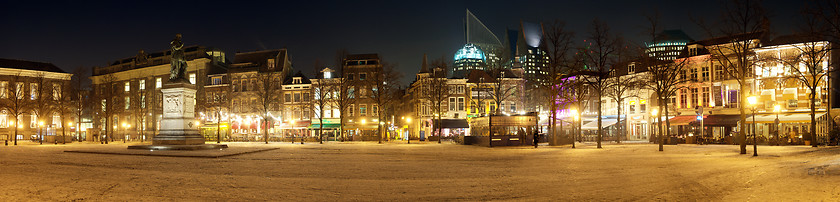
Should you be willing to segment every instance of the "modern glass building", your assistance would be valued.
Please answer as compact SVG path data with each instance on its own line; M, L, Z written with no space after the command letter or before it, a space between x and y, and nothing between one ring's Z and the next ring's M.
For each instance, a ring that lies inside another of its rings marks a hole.
M484 52L479 48L473 44L466 44L463 48L459 49L456 53L454 57L454 76L458 77L462 77L471 70L484 70L486 65L486 57Z
M466 45L455 53L455 69L453 69L453 76L462 77L472 69L479 69L484 70L488 67L493 67L503 65L500 58L503 47L501 42L496 35L491 32L474 14L468 10L466 11L465 28L465 39ZM481 59L483 64L479 65L478 66L477 59ZM481 58L477 56L481 54Z
M675 60L681 53L685 48L687 43L694 41L686 33L681 30L664 30L655 37L654 42L650 42L646 43L646 53L651 57L661 60Z

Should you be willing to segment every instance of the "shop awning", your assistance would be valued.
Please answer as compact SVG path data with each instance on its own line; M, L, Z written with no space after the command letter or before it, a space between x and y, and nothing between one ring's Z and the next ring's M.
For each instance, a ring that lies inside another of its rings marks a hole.
M597 120L595 120L585 124L581 127L583 131L584 130L598 130L597 123L598 125ZM605 128L613 125L617 122L616 119L612 118L614 119L602 119L602 128Z
M695 115L685 115L681 116L676 116L668 120L671 126L686 125L690 124L693 121L697 120L697 116ZM663 124L665 123L664 121Z
M441 128L469 128L469 124L467 123L466 119L442 119L440 120L441 124L440 123ZM435 125L437 125L438 121L439 120L434 120Z
M705 115L704 118L703 122L704 126L736 126L738 122L739 120L740 122L740 115ZM695 117L695 118L693 122L690 124L699 126L701 121L697 120L696 120L696 116L692 116Z
M327 123L329 124L324 124L323 128L326 129L335 129L340 128L340 124L331 124ZM320 129L321 125L322 124L312 124L307 128L314 129Z
M310 125L311 125L311 121L307 120L303 121L296 121L290 124L289 125L294 128L299 128L306 127Z
M781 123L805 123L810 122L810 113L793 113L791 114L779 114L778 117ZM774 123L776 118L776 114L767 114L765 115L755 115L755 123ZM815 112L815 117L818 121L821 116L825 115L825 112ZM753 119L750 115L746 119L746 123L753 123Z

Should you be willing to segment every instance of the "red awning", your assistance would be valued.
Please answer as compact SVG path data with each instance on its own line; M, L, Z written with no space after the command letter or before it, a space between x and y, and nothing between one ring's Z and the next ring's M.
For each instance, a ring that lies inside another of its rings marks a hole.
M670 119L669 118L670 125L674 126L675 125L687 125L693 121L697 120L697 116L693 115L687 115L685 116L676 116ZM665 123L664 121L663 124Z
M298 120L300 121L296 121L292 124L290 124L292 128L293 127L306 127L310 125L311 123L311 121L309 120L302 121Z

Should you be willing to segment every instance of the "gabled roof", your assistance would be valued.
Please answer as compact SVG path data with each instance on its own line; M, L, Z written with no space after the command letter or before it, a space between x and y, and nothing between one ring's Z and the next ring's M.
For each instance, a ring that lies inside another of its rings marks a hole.
M345 60L360 60L375 59L379 59L379 58L378 54L374 53L371 53L367 54L358 54L348 55Z
M250 67L259 67L263 68L267 67L267 59L272 58L276 58L275 63L276 66L281 67L284 65L287 58L283 58L287 55L286 53L287 49L276 49L274 50L266 50L250 52L240 53L236 53L234 57L234 64L239 67L243 66Z
M665 30L656 35L656 40L654 40L658 42L663 41L684 41L689 42L694 40L683 31L678 29L675 30Z
M733 36L726 36L708 39L692 42L688 45L695 44L699 44L705 46L710 46L723 44L735 41L742 41L754 39L760 39L764 36L765 32L759 31L760 32L755 32L738 34Z
M424 52L423 57L422 63L421 66L421 70L417 73L429 73L428 65L427 60L427 56Z
M777 37L770 41L764 44L766 46L772 46L790 44L795 44L799 43L810 42L827 41L827 39L823 38L823 37L805 34L793 34L789 35L785 35Z
M496 79L492 77L484 71L480 70L472 70L466 75L467 83L478 83L482 82L481 78L484 78L483 82L486 83L492 83L496 81Z
M38 62L21 60L11 59L6 59L0 58L0 67L5 68L19 69L28 70L41 71L61 73L67 73L51 63Z
M298 84L312 84L310 79L299 71L297 73L292 76L287 76L287 77L284 82L283 85L292 85L293 80L292 78L296 77L300 77L301 79L301 83Z

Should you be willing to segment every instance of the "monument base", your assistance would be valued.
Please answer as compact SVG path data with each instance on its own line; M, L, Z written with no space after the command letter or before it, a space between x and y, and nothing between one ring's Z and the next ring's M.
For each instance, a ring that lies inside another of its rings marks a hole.
M128 149L132 149L153 150L199 150L220 149L224 149L229 147L223 144L202 144L200 145L137 145L129 146Z
M144 145L130 146L129 149L168 150L191 150L227 148L227 145L205 145L205 139L199 132L199 123L196 122L194 117L196 86L183 79L178 80L176 79L164 85L161 91L163 95L163 114L160 123L160 133L152 139L153 145Z

